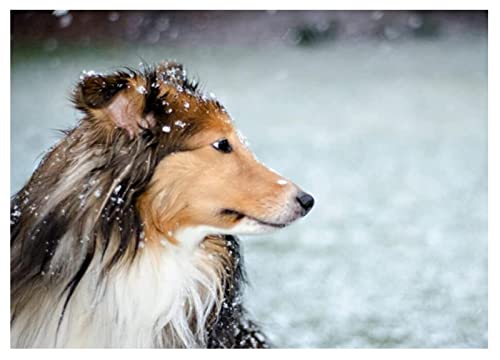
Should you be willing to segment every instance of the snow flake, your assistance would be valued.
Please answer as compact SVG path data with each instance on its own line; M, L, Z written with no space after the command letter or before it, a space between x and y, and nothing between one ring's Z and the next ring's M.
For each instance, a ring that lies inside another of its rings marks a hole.
M80 76L80 80L83 80L89 77L94 77L92 76L100 75L100 74L92 70L86 71L87 70L83 70Z
M137 92L141 94L146 94L147 92L146 88L145 87L141 85L140 87L139 85L136 89Z
M108 20L112 22L115 22L119 20L120 16L120 14L118 12L114 11L112 12L108 15Z
M72 21L73 21L73 17L71 14L67 13L66 15L60 17L59 20L59 25L61 28L65 28L71 25Z
M162 129L163 132L168 133L171 131L171 127L169 126L163 126Z
M287 183L288 185L288 181L283 179L279 179L278 181L277 179L277 184L281 185L282 186L286 185Z
M239 140L245 147L249 147L250 144L249 143L247 139L241 132L242 131L236 130L236 134Z
M69 12L69 10L55 10L52 12L52 16L53 15L57 17L60 17L68 14Z
M178 127L183 128L187 125L184 121L180 120L176 120L174 124Z
M160 242L161 245L165 247L169 246L168 245L168 241L165 239L161 239Z

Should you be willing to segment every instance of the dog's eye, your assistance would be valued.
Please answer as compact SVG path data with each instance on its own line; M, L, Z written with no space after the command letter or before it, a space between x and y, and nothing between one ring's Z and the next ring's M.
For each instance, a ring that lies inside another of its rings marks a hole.
M232 152L232 148L228 140L226 139L222 139L213 143L212 146L217 150L224 153L228 153Z

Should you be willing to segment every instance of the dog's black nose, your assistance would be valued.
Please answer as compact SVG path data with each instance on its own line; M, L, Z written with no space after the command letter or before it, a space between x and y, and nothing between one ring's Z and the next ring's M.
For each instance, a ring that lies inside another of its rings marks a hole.
M302 216L304 216L310 211L314 204L314 198L310 195L304 192L299 192L299 193L296 198L303 210L303 212Z

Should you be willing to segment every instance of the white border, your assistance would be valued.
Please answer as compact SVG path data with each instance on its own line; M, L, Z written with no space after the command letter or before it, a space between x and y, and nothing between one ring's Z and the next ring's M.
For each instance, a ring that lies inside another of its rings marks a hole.
M258 0L245 3L225 0L208 2L183 0L178 2L166 1L120 1L106 2L94 0L86 0L85 2L71 1L6 1L1 3L5 6L1 14L2 37L3 49L10 49L10 9L145 9L299 9L304 10L313 9L351 10L374 9L458 9L489 9L488 87L489 99L499 99L498 85L499 43L499 30L498 1L433 1L429 0L413 1L344 1L325 1L311 0L294 3L287 1ZM496 257L498 257L500 237L498 217L500 212L498 203L499 195L498 186L500 182L498 161L500 128L498 124L500 115L498 101L488 101L488 173L488 200L489 230L489 313L488 350L293 350L282 350L260 351L258 357L302 357L307 356L323 359L335 357L339 359L351 359L381 357L388 359L438 358L443 359L454 358L500 358L499 343L498 308L500 304ZM2 204L0 217L4 239L0 262L2 266L1 274L0 321L2 358L13 357L21 359L31 357L56 359L69 357L76 359L91 357L110 356L117 358L131 358L143 357L163 359L192 357L225 358L234 357L246 359L255 357L255 351L235 351L165 350L111 350L112 354L106 350L10 350L9 331L9 259L8 231L9 227L7 202L9 197L9 173L1 177L2 187ZM1 168L10 170L10 57L3 55L1 59L2 85L2 115Z

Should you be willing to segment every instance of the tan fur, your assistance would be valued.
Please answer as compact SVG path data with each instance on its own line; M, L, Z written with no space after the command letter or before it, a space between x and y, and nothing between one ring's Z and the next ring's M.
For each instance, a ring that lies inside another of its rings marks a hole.
M227 118L221 117L211 119L211 128L194 136L189 141L189 147L194 149L188 152L180 152L169 156L161 161L155 171L154 176L147 190L138 200L142 219L146 219L145 228L147 238L157 243L158 239L165 237L173 243L177 242L172 235L179 228L201 225L208 225L220 228L228 228L234 225L237 220L228 216L220 216L219 212L223 209L232 209L259 219L266 219L275 210L270 204L280 207L287 188L276 183L281 177L268 169L256 160L249 150L239 140L232 125L226 122ZM228 154L221 153L212 148L212 143L226 137L233 148L233 152Z

